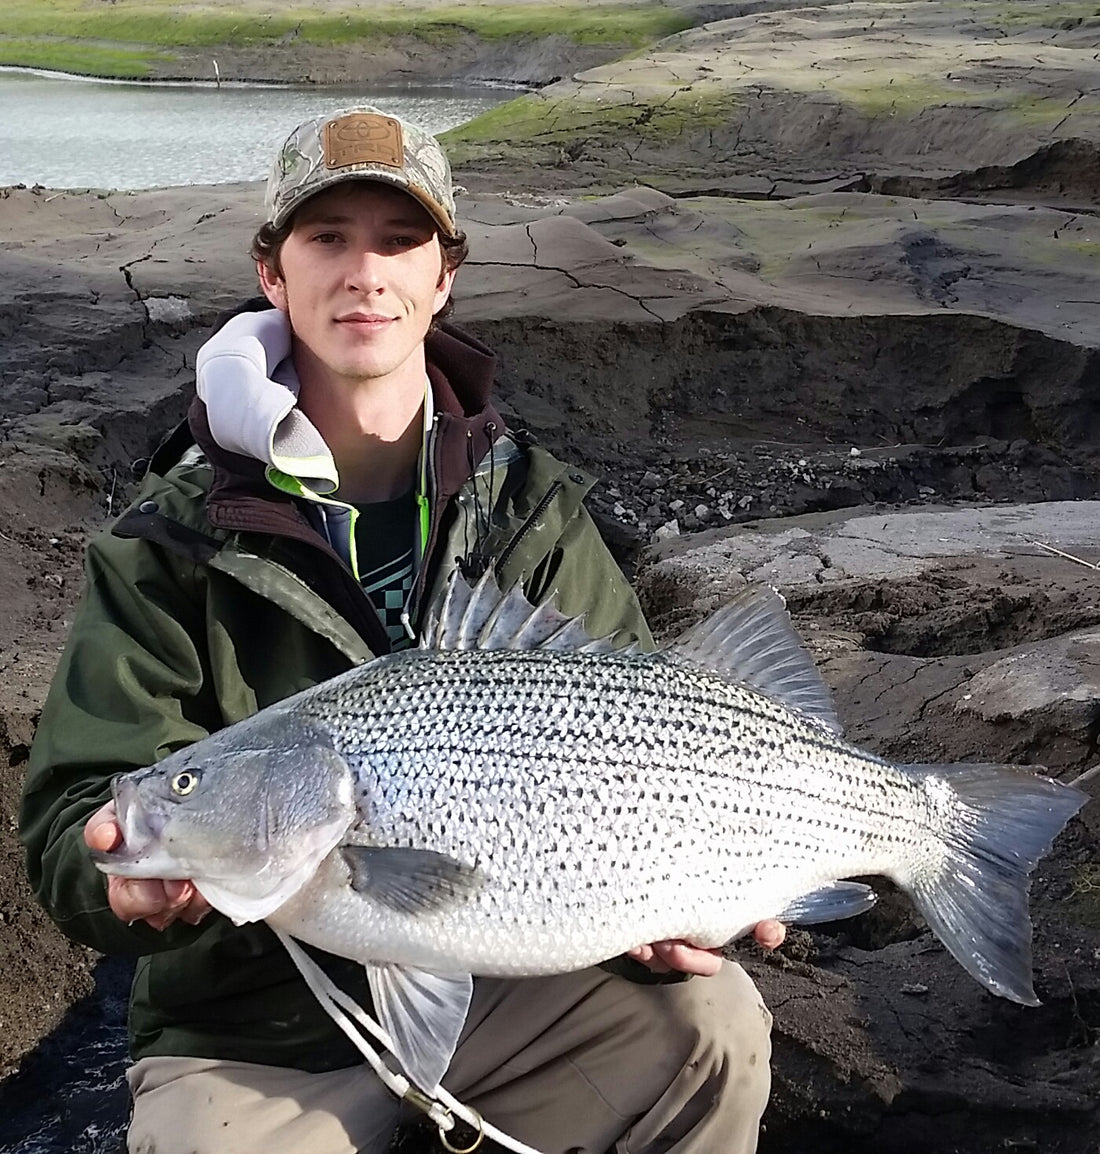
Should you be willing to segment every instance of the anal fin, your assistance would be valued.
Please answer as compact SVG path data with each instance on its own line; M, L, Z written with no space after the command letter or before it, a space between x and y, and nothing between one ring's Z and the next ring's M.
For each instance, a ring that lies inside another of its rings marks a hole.
M875 904L877 897L872 888L862 883L839 881L819 889L792 901L777 917L778 921L794 924L817 924L852 917L867 911Z

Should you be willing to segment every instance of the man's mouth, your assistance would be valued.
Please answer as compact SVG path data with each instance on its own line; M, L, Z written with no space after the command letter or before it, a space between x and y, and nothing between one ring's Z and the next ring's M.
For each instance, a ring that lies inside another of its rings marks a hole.
M336 322L340 324L360 325L366 327L381 327L393 321L397 318L381 314L349 313L336 318Z

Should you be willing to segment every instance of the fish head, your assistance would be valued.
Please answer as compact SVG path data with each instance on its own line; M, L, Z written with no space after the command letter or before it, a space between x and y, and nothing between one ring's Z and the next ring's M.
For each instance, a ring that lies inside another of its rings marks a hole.
M105 873L128 878L190 879L211 905L241 923L268 916L307 882L324 858L343 838L355 819L354 779L350 768L324 735L293 725L249 726L244 722L168 756L155 765L118 776L111 785L122 839L113 851L92 851L93 862Z

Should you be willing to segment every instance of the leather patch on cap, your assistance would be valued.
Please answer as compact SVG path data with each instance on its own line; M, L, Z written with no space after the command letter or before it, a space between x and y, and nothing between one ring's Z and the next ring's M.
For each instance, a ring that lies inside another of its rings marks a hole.
M353 113L328 122L323 129L324 161L329 169L368 164L378 164L399 169L404 167L404 149L401 125L396 119L376 114Z

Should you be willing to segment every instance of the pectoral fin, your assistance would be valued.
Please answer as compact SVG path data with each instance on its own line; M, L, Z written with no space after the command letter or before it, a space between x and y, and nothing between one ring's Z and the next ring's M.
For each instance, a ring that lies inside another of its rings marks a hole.
M407 847L373 847L357 845L340 846L342 855L350 870L352 888L400 913L416 914L441 908L456 901L475 887L479 879L478 870L446 855L434 851Z
M472 992L472 978L470 974L447 975L389 964L378 965L368 964L366 968L375 1010L379 1021L394 1043L394 1052L407 1076L428 1094L435 1090L450 1064L467 1015Z
M779 921L795 924L814 924L838 920L858 915L870 909L877 899L875 892L868 885L852 882L836 882L797 899L789 904L777 917Z

